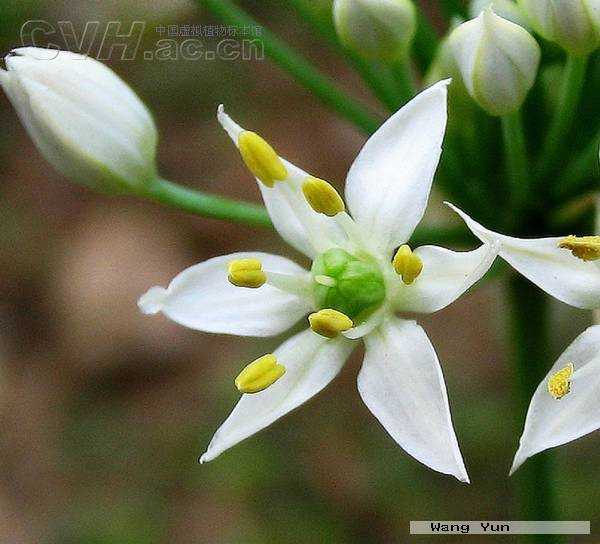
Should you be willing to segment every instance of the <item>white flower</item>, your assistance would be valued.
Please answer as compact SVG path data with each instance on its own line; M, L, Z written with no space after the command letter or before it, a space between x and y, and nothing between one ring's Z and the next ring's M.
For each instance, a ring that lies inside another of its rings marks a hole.
M460 25L450 34L449 43L469 93L476 102L491 115L506 115L519 109L535 81L540 59L540 49L536 41L524 28L497 15L489 7L477 17Z
M101 191L112 193L135 191L156 179L155 157L157 142L157 132L151 114L133 91L110 69L96 60L70 52L30 47L14 49L6 58L7 71L0 70L0 84L13 104L22 122L42 155L59 171L72 180Z
M534 394L528 411L524 431L511 473L517 470L528 457L552 447L564 444L600 428L600 326L595 326L582 333L560 357ZM600 309L600 236L577 237L571 236L535 239L521 239L503 235L488 230L456 207L451 206L464 220L473 233L486 243L498 243L500 256L514 268L542 289L559 300L576 307L586 309Z
M526 13L536 31L549 41L555 42L571 53L578 55L588 54L595 50L600 44L600 0L519 0L520 5Z
M238 376L238 388L254 394L244 394L235 409L216 433L201 461L210 461L235 444L260 431L322 390L337 374L362 337L367 351L357 382L361 398L394 439L411 455L435 470L469 481L451 421L446 389L437 356L423 329L415 322L396 318L398 312L434 313L454 301L486 272L496 256L497 247L487 244L474 251L458 253L429 245L413 251L405 244L423 216L438 161L447 120L446 101L448 81L443 81L424 91L392 117L369 139L349 171L345 194L352 219L330 185L315 178L280 157L262 138L239 127L220 107L218 118L259 180L259 186L276 229L286 241L313 260L311 273L284 258L257 252L220 256L182 271L166 289L154 287L139 300L141 310L149 314L161 311L176 322L203 331L252 336L267 336L282 333L309 312L310 328L286 341L275 352L252 363Z

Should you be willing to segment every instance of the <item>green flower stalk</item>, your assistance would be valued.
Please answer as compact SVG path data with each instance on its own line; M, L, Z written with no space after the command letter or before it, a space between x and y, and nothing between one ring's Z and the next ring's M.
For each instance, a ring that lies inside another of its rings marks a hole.
M72 181L108 195L132 194L182 209L194 214L260 226L272 226L265 209L254 204L235 201L177 185L159 178L155 161L158 139L158 133L150 112L134 91L109 68L96 60L70 52L29 47L14 50L6 59L7 71L0 70L0 84L13 104L25 127L39 151L54 168Z

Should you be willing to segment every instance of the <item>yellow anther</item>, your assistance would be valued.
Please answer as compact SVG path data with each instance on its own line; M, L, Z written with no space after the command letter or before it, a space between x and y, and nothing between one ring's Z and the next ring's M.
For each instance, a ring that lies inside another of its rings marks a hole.
M395 254L393 261L393 266L396 273L402 277L402 281L407 285L411 285L421 273L423 269L423 263L420 257L414 253L408 245L402 245Z
M310 315L309 316L310 327L315 333L328 338L336 338L340 333L350 329L354 326L353 321L343 313L332 309L324 309Z
M334 187L326 181L315 177L310 176L303 182L302 189L304 195L307 201L314 211L328 216L332 217L341 212L345 211L345 205L342 198Z
M565 238L559 242L559 248L567 249L571 251L574 256L585 261L592 261L600 259L600 236L589 236L579 237L571 235Z
M263 271L261 262L257 259L242 259L231 261L228 267L228 278L229 282L238 287L255 288L261 287L266 281L266 275Z
M574 367L573 363L569 363L568 365L551 376L548 381L548 392L557 400L561 399L571 391L571 381L574 371Z
M287 169L273 148L264 139L254 132L248 131L243 131L239 137L238 144L241 155L244 162L248 168L262 183L268 187L273 187L275 182L285 180L288 175Z
M257 393L269 387L285 374L286 370L284 366L278 363L275 355L271 354L267 354L247 365L240 373L235 380L235 384L238 390L243 393Z

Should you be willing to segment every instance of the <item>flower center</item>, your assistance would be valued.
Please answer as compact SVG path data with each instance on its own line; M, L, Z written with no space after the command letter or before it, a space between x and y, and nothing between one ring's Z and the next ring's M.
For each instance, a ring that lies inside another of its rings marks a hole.
M385 298L385 290L384 279L380 269L376 262L368 259L360 259L341 249L330 249L316 258L311 269L314 282L314 294L318 307L336 310L357 321L356 317L364 317L377 308Z

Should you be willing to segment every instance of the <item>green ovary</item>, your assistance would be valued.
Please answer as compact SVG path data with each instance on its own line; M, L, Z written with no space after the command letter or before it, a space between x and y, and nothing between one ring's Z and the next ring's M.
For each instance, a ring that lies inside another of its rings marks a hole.
M377 264L373 261L358 258L341 249L331 249L319 256L313 263L311 270L314 280L314 292L317 304L320 309L330 308L342 312L355 321L357 317L363 317L378 307L383 301L385 297L385 288L383 276ZM317 279L323 281L324 276L326 281L332 285L323 285Z

